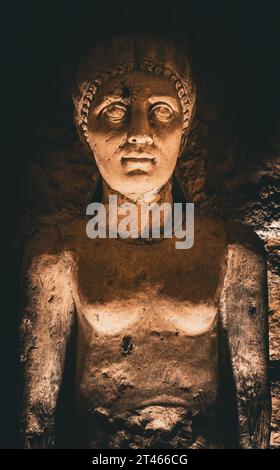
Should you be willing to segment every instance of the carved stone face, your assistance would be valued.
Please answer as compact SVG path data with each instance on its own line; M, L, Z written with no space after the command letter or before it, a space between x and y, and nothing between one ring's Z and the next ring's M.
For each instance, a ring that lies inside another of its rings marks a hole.
M89 142L94 154L98 168L103 178L111 188L122 193L142 193L159 188L165 184L173 173L179 153L183 127L183 113L181 103L176 91L170 82L166 79L141 72L130 72L104 82L96 95L90 109L88 119L88 132Z

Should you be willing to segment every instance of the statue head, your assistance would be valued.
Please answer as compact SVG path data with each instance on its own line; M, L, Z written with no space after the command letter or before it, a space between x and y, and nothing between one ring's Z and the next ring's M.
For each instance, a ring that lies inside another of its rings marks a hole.
M73 99L75 107L75 123L82 141L88 150L93 153L99 170L103 178L111 188L124 194L131 193L144 193L162 187L170 178L175 168L177 160L184 146L194 110L195 96L195 89L188 59L183 48L177 41L149 35L114 36L99 44L87 54L79 67L73 93Z

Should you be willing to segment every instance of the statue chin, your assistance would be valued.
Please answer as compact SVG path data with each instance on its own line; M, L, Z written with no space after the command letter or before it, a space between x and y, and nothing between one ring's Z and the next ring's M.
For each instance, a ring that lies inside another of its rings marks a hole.
M154 182L153 178L146 174L142 173L134 173L133 175L127 176L125 181L121 182L116 182L118 183L113 182L112 185L109 184L113 190L121 194L126 195L132 194L143 195L152 191L157 187L158 182ZM161 186L166 183L165 179ZM107 183L111 183L108 181L107 179Z
M149 192L155 194L168 182L172 175L173 171L167 173L155 175L140 169L136 169L124 175L121 175L117 178L116 175L108 174L103 174L101 173L103 180L108 187L110 189L124 195L134 194L137 195L149 196Z

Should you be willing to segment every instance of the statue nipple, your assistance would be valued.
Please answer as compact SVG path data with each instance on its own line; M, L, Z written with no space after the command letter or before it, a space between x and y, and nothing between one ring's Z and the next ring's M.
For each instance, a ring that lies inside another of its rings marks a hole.
M132 336L127 335L129 336L124 336L122 342L122 354L125 356L131 354L132 351L134 346L133 344L132 337Z

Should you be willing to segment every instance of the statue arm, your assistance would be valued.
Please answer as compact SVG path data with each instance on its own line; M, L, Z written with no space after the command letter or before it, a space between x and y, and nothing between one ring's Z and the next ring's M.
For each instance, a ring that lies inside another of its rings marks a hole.
M221 301L222 327L231 364L236 400L239 434L239 444L241 448L269 448L270 430L271 404L268 371L269 358L268 349L267 269L265 252L263 244L257 235L249 228L241 224L230 222L226 222L226 227L228 246L227 269Z
M49 448L54 447L55 417L55 410L61 382L67 346L73 324L74 308L69 282L70 261L62 248L60 235L52 231L37 235L29 242L24 255L22 275L22 316L20 324L20 361L22 369L24 386L23 408L21 416L21 430L24 448Z

